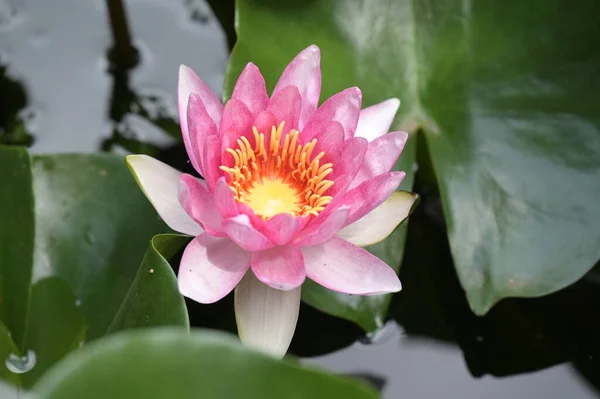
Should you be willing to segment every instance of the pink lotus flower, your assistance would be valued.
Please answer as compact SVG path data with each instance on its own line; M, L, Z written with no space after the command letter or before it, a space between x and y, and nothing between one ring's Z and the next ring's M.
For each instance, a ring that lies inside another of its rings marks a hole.
M415 200L414 194L395 191L405 176L404 172L390 172L404 146L407 136L404 132L387 133L399 105L399 99L390 99L361 111L361 91L354 86L333 96L318 107L321 82L319 49L313 45L300 53L286 68L269 98L262 75L253 63L248 64L237 81L230 100L223 105L189 67L181 66L179 74L179 112L184 143L192 165L204 177L204 181L180 172L148 156L131 154L126 160L138 183L163 220L174 230L195 237L185 249L178 273L179 288L182 294L200 303L216 302L235 289L235 305L239 334L245 344L282 356L287 350L297 322L302 283L307 277L330 289L348 294L369 295L397 292L402 287L394 270L361 247L384 239L408 214Z

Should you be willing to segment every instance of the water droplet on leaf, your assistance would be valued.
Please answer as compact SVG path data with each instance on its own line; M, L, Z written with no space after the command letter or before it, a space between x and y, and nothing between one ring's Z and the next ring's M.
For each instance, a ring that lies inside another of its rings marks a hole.
M19 356L15 354L10 354L6 360L5 364L8 370L14 373L18 374L22 374L32 370L36 363L36 355L34 351L28 350L25 356Z

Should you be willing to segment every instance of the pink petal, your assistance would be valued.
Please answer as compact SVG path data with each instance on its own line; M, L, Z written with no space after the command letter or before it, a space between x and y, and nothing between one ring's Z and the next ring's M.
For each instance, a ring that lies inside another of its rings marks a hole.
M330 162L334 163L334 166L338 164L338 161L343 150L346 146L343 126L338 121L326 121L313 124L313 127L308 136L302 131L299 136L303 143L309 142L313 139L317 139L317 143L313 151L313 156L315 156L321 152L325 152L325 155L321 161L321 165Z
M273 96L286 87L292 85L297 87L302 98L302 108L299 125L301 130L307 121L317 108L321 87L320 54L319 48L315 45L311 45L298 54L286 67L273 91Z
M207 183L207 186L210 192L214 192L214 186L217 179L222 176L223 172L219 168L221 161L220 150L221 152L221 142L217 136L211 135L205 140L203 149L203 156L204 178Z
M243 250L229 239L225 238L215 238L205 233L197 237L189 243L184 252L181 261L178 274L178 283L180 292L185 296L201 303L212 303L219 300L232 291L242 278L250 266L251 254Z
M303 227L308 220L308 218L296 217L286 213L281 213L270 218L263 223L264 228L262 230L271 241L277 245L284 245L290 242Z
M333 237L346 225L346 221L349 213L349 208L345 207L340 207L328 214L320 220L316 219L312 220L316 223L312 223L303 230L293 242L294 245L301 246L311 246L323 243Z
M336 237L321 245L302 248L305 264L306 273L308 277L323 286L332 290L348 294L367 295L383 294L400 291L401 285L396 272L381 260L363 249Z
M251 130L254 119L254 115L242 101L231 98L226 104L223 113L223 115L219 129L221 133L221 156L223 165L233 165L233 159L232 155L226 152L226 148L236 149L238 146L237 141L241 136L245 136L251 142L255 141Z
M217 126L209 115L200 96L196 93L192 93L189 98L187 113L187 117L188 135L184 135L183 138L186 150L194 167L201 175L205 174L204 169L205 169L203 153L204 145L207 137L211 135L217 135Z
M200 97L208 114L217 127L219 125L223 110L223 106L221 102L217 97L200 78L196 75L192 69L182 64L179 69L178 94L178 100L179 116L183 139L192 163L195 167L198 163L194 157L195 155L193 151L190 151L190 141L188 129L188 118L187 113L190 94L195 93Z
M291 85L283 88L273 95L267 108L267 111L271 113L279 123L283 121L285 122L284 133L288 132L291 129L298 129L298 123L302 106L302 99L297 87Z
M351 189L364 181L381 174L389 172L393 168L405 145L408 135L404 132L393 132L383 135L368 143L367 149L362 166L351 184Z
M396 98L392 98L375 105L366 108L361 111L360 114L355 134L356 137L363 137L370 141L372 141L388 132L397 111L400 105L400 101Z
M309 141L314 135L313 130L324 122L335 121L340 123L344 129L344 135L345 139L353 138L358 120L360 111L362 96L360 91L357 87L352 87L336 94L325 101L312 116L302 131Z
M345 192L360 169L363 164L368 144L365 138L355 137L346 141L345 146L342 151L340 158L341 162L336 162L333 167L333 172L326 178L335 182L335 184L327 191L327 195L333 196L341 192Z
M237 99L243 102L254 115L256 115L267 107L269 100L264 79L257 66L252 63L248 63L240 75L234 87L231 98Z
M248 215L244 214L239 215L222 221L222 226L227 234L234 242L247 251L261 251L272 247L275 245L269 239L255 228L250 222Z
M306 278L302 253L299 248L290 246L279 246L266 250L252 253L251 264L252 270L259 280L273 288L283 290L290 290L300 286Z
M350 212L347 219L346 224L350 224L361 218L370 212L386 200L390 196L391 196L401 183L405 176L405 172L389 172L375 177L362 183L355 188L345 193L336 206L346 206L350 208Z
M179 192L179 201L189 215L201 224L206 232L214 236L223 236L224 232L221 226L222 219L213 197L211 193L206 188L198 179L188 174L183 174L180 179Z
M225 177L220 177L217 181L215 185L214 196L216 205L223 219L227 219L238 215L237 205L230 187L227 183Z
M259 113L253 122L253 126L256 127L258 132L267 135L271 130L273 126L277 127L278 123L276 117L271 113L267 111L262 111L264 112ZM254 137L250 142L256 144Z

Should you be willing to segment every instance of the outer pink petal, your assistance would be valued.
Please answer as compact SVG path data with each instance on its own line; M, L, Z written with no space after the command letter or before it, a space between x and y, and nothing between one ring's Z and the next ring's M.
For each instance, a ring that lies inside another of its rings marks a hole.
M362 183L355 188L346 192L336 205L340 207L346 206L350 208L350 212L347 219L346 224L350 224L363 217L386 200L397 188L405 177L405 172L390 172L375 177Z
M190 157L194 156L193 151L190 151L189 145L190 141L188 129L188 118L187 113L190 94L195 93L199 95L203 103L208 114L217 127L220 122L223 110L223 106L221 102L217 97L200 78L196 75L192 69L182 64L179 70L178 93L178 103L180 123L182 131L182 136ZM192 159L193 164L197 161Z
M315 135L313 132L314 127L324 122L333 121L339 122L344 129L344 135L346 139L353 137L357 124L361 106L362 94L358 88L352 87L336 94L325 101L312 116L303 130L304 135L311 138Z
M250 266L251 254L243 250L229 239L225 238L215 238L205 233L198 236L188 244L183 254L178 274L178 283L180 292L185 296L201 303L214 303L232 291L242 278Z
M273 288L283 290L290 290L300 286L306 278L302 253L299 248L290 246L279 246L266 250L252 253L251 264L252 270L259 280Z
M351 184L351 188L355 187L359 184L366 180L381 174L389 172L393 168L405 145L408 136L406 132L392 132L383 135L368 143L367 149L362 166Z
M400 100L393 98L361 110L356 131L355 136L366 138L369 142L387 133L393 121L400 104Z
M180 179L179 192L179 201L189 215L201 224L206 232L215 236L223 236L225 235L221 225L222 219L213 197L211 193L206 188L198 179L188 174L183 174Z
M189 98L187 113L187 117L188 135L183 136L185 146L191 161L195 169L203 176L205 175L204 154L203 155L204 144L208 136L213 135L217 136L217 126L208 113L200 96L196 93L192 93Z
M278 123L284 121L285 121L284 133L292 129L298 129L298 125L302 106L302 99L297 87L292 85L280 89L273 95L266 110L274 116Z
M257 66L252 63L248 63L240 75L233 90L231 98L237 99L243 102L254 115L256 115L267 107L269 100L264 79Z
M302 108L299 125L301 130L317 108L321 87L320 51L317 46L311 45L296 56L288 65L284 71L273 91L273 96L281 90L289 85L293 85L297 87L302 98Z
M270 218L263 223L264 228L262 229L266 236L277 245L284 245L290 242L291 239L295 237L304 226L308 220L308 217L305 218L301 217L296 217L286 213L281 213Z
M222 225L229 238L245 250L250 251L259 251L272 248L275 244L263 234L253 227L248 216L244 214L240 214L240 215L224 220Z
M313 220L317 223L312 223L304 230L303 230L293 242L294 245L301 246L311 246L323 243L336 235L346 224L349 212L349 208L345 207L340 207L330 213L321 220Z
M302 248L307 276L316 282L332 290L348 294L367 295L374 295L400 291L401 284L394 270L378 258L363 249L336 237L321 245Z
M345 146L342 151L340 158L340 162L336 162L333 168L333 172L326 178L335 182L335 184L327 191L326 195L334 196L338 193L342 193L345 192L352 181L355 177L363 163L368 144L365 138L355 137L347 141Z

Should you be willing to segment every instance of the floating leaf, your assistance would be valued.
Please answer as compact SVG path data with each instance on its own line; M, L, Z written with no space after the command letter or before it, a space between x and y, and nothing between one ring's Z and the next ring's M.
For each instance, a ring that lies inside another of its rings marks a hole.
M156 275L144 280L139 263L152 236L167 229L137 187L121 157L105 154L36 156L31 159L25 149L4 146L0 150L0 179L8 190L0 190L0 320L7 329L0 331L0 340L9 344L16 365L25 369L7 373L3 370L0 377L29 388L41 374L56 361L85 342L121 328L168 324L187 326L188 320L184 302L177 289L175 276L158 251L164 251L168 257L183 244L182 238L159 237L149 251L141 268L150 266L156 270Z
M174 398L183 399L200 397L215 399L244 398L277 399L290 397L322 399L336 398L367 399L377 398L377 394L365 384L302 367L294 363L279 361L243 347L238 341L227 334L196 330L190 334L183 329L164 328L121 333L98 341L73 354L57 365L36 385L34 391L46 399L85 399Z
M536 0L525 3L511 0L501 2L455 0L436 2L421 0L326 0L277 2L270 0L238 0L237 41L230 63L226 87L231 88L235 77L248 60L257 63L271 86L295 52L313 43L322 48L323 91L326 96L354 84L362 89L366 105L394 96L403 101L394 127L411 132L423 131L441 193L452 252L462 286L466 290L471 308L478 314L484 314L499 300L506 297L537 297L572 284L594 265L600 256L600 213L596 211L600 190L600 107L596 94L600 91L600 49L590 37L600 36L600 27L596 19L600 5L594 0L577 2ZM399 164L411 173L415 146L410 142ZM326 302L313 303L323 309L344 306L347 298L329 296ZM384 244L401 248L404 237L394 237ZM403 186L409 190L413 180L409 177Z

